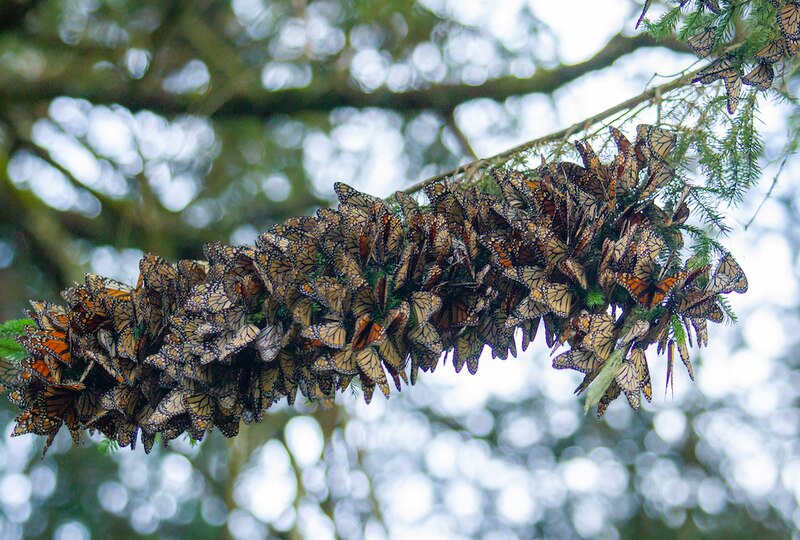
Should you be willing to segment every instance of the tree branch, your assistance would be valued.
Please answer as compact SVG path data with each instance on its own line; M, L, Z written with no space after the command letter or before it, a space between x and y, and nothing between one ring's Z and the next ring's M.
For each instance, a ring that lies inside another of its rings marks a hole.
M449 171L438 174L402 190L406 193L412 194L431 184L452 176L481 168L506 159L530 149L552 142L567 138L573 134L584 130L593 125L621 112L631 109L645 102L658 98L668 92L688 85L700 69L685 74L665 84L651 88L608 109L568 127L539 138L529 141L490 157L476 160L457 167Z
M309 87L275 91L268 91L260 87L244 89L232 95L212 113L212 118L251 116L268 117L277 114L294 114L304 111L327 111L339 107L376 107L400 110L433 110L445 113L461 103L478 98L489 98L501 101L511 96L535 93L550 93L587 73L607 68L620 58L642 47L662 46L685 52L685 45L672 41L656 43L650 36L642 34L632 37L616 35L595 56L578 64L538 69L530 78L522 79L512 76L499 77L476 87L462 83L440 84L427 88L398 92L382 89L367 94L357 88L343 75L316 76ZM19 103L47 101L63 95L86 99L96 104L116 103L133 111L145 109L158 111L167 116L191 113L197 107L197 95L180 96L167 93L163 89L148 87L137 81L113 82L106 79L102 85L93 80L76 80L67 73L61 78L33 84L28 81L7 81L0 90L0 100Z

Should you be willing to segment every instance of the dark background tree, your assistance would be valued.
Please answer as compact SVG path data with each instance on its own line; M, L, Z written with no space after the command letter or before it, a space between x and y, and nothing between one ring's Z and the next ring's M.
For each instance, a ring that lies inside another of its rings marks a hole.
M0 317L19 318L29 297L57 301L58 292L91 271L132 282L142 252L153 251L169 259L201 257L204 241L250 242L271 224L330 203L336 179L381 196L457 165L562 128L644 90L655 71L667 76L688 68L694 59L678 41L660 42L631 30L642 4L620 0L599 8L582 2L516 3L314 1L271 2L37 0L5 2L0 8ZM197 447L182 439L170 450L102 455L94 443L74 450L61 435L44 461L38 460L40 442L30 437L0 440L0 535L67 538L151 535L155 537L398 537L423 532L432 537L564 537L583 536L784 537L800 524L800 463L797 459L797 337L786 332L797 325L797 193L790 181L779 182L749 230L743 228L770 187L767 180L734 215L731 248L746 253L742 261L754 287L740 305L741 325L714 329L723 344L704 352L696 386L680 375L674 402L657 397L647 411L632 412L618 402L603 421L582 418L572 376L551 370L541 346L513 361L484 363L476 378L439 371L410 392L366 407L355 397L326 412L305 404L272 408L266 419L228 442L215 433ZM786 139L781 132L797 133L797 106L770 95L762 100L765 140L765 177L774 173ZM781 178L791 178L799 163L789 158ZM10 427L12 412L4 401L0 422ZM797 79L785 79L790 96Z

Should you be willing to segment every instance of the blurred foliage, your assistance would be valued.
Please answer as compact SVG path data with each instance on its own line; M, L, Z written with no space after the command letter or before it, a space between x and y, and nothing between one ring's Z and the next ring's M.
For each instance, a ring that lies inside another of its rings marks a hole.
M657 50L649 39L628 34L644 2L620 0L627 18L601 21L611 28L601 49L575 65L562 60L558 42L570 42L534 4L483 6L444 0L368 2L362 0L218 1L20 0L0 4L0 321L21 317L28 298L59 301L58 292L89 270L130 282L142 252L153 251L169 259L201 257L204 241L250 242L269 225L327 204L337 179L380 196L471 159L476 149L504 149L553 127L578 93L598 92L586 83L615 70L641 91L656 69L670 69L683 45L667 42ZM216 435L195 446L188 439L149 455L105 448L96 440L75 450L64 433L44 460L38 459L40 440L9 438L13 417L5 400L0 408L0 537L64 538L369 537L581 537L785 538L799 527L800 464L796 456L800 395L797 335L766 334L783 347L751 377L763 385L710 395L679 388L675 405L658 403L656 415L612 406L603 421L583 420L578 400L560 398L574 381L552 372L542 350L505 363L490 361L476 378L457 384L443 373L388 404L377 402L365 409L355 398L329 411L282 406L229 442ZM798 191L778 186L762 214L781 214L783 221L767 220L759 235L786 241L780 260L798 261ZM796 173L797 107L783 101L785 141L773 129L763 132L765 174ZM719 182L754 182L760 171L750 162L734 179L708 157L728 135L731 149L741 152L753 146L752 131L722 131L710 142L698 169L718 175ZM762 342L727 328L727 346L705 352L705 358L743 356L758 363ZM772 299L779 327L799 326L797 306ZM751 125L759 125L755 100L739 114ZM710 94L705 88L674 104L675 111ZM694 17L680 27L688 34L711 19ZM602 23L588 13L560 13L559 17ZM785 96L797 90L797 78L785 78ZM746 199L744 211L754 212L762 201ZM654 1L653 18L668 6ZM704 119L707 112L699 105L690 112ZM726 213L726 208L708 205L709 212Z

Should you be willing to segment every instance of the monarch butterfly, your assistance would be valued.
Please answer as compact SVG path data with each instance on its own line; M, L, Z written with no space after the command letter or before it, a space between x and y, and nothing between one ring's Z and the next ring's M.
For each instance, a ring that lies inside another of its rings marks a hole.
M159 256L150 253L146 253L140 262L140 274L144 287L149 288L158 293L163 293L169 290L177 276L177 271L175 267Z
M468 370L471 374L477 373L479 358L484 346L483 342L474 330L469 330L458 337L453 355L453 363L456 373L460 372L466 362Z
M777 17L778 24L781 31L787 40L796 40L800 39L800 3L792 1L784 5L779 11Z
M27 327L25 336L18 338L19 343L29 352L33 355L40 355L51 358L68 366L73 365L73 359L70 345L66 332L55 330L47 331L34 330L30 327Z
M516 171L496 169L492 173L495 180L500 188L506 203L511 207L523 209L529 206L530 202L518 188L511 181L512 175L520 175Z
M637 158L642 162L649 162L653 156L658 158L665 159L671 154L675 147L677 142L677 134L673 131L646 124L637 125L637 136L635 147Z
M737 70L730 70L724 74L724 81L727 93L727 109L730 114L734 114L738 106L742 84L742 78L740 72Z
M642 234L639 241L635 245L635 249L637 261L641 260L649 262L657 260L657 259L665 246L664 240L652 229L646 229Z
M79 394L75 409L78 415L78 420L84 424L88 424L96 420L109 411L104 410L99 395L88 389L86 389Z
M552 230L548 230L543 234L536 237L536 245L541 253L546 264L550 268L558 266L568 257L568 247L562 240L558 238Z
M303 328L300 334L304 337L316 340L329 347L339 349L345 345L346 337L346 330L339 321L332 322L313 325Z
M691 380L694 381L695 379L693 367L691 361L687 343L686 340L677 342L679 355L687 370Z
M356 353L355 353L357 365L361 372L371 381L379 386L386 397L389 398L389 388L386 376L382 366L380 358L376 350L372 347L368 347Z
M601 398L597 406L597 417L601 418L604 414L610 404L616 399L617 399L622 392L622 390L616 380L614 380Z
M501 237L493 235L481 238L489 250L489 254L496 266L507 269L512 269L514 265L511 252L506 241Z
M644 349L639 347L634 347L630 353L628 361L634 366L638 383L648 402L652 401L652 388L651 379L647 362Z
M105 309L110 310L113 304L118 301L129 302L131 299L131 295L133 288L112 279L93 274L86 274L85 279L86 289L104 305Z
M37 358L22 364L20 376L21 380L25 381L31 376L36 376L45 382L53 384L61 384L62 369L60 365L52 365L47 359Z
M248 324L238 329L230 340L226 343L222 349L218 360L221 361L238 352L246 347L260 335L261 329L257 326L253 324Z
M736 72L736 66L732 56L728 54L717 59L698 72L692 80L693 83L699 82L702 84L708 84L720 78L726 77L731 72Z
M428 290L434 288L439 282L442 276L444 271L441 265L433 263L428 269L423 277L422 285L424 289Z
M372 320L371 315L364 315L359 317L355 324L354 334L352 340L352 347L354 351L359 351L367 347L385 340L386 336L386 331L381 325Z
M786 51L781 41L775 41L768 44L753 55L756 57L766 63L771 64L778 62L782 58Z
M49 331L53 330L60 331L66 331L69 326L69 321L65 309L61 306L55 305L48 302L30 301L34 311L28 311L29 315L34 319L38 327L42 330Z
M559 203L557 202L555 192L547 189L540 189L534 192L534 200L538 214L554 220L559 210Z
M716 30L713 28L706 28L704 31L689 38L686 43L689 48L699 57L704 58L710 54L713 49L715 42L715 36Z
M134 318L133 305L129 302L121 302L114 306L113 315L113 320L118 343L118 351L120 356L133 360L137 359L139 344L134 332L133 319Z
M721 12L720 6L719 5L718 0L702 0L702 3L711 11L717 14Z
M341 182L336 182L334 185L334 189L336 194L339 199L340 203L351 205L366 210L371 208L371 206L377 203L383 204L382 200L367 194L359 192L350 186Z
M563 261L559 268L570 278L579 284L583 289L587 288L586 272L584 268L577 260L571 258Z
M392 368L393 372L398 374L407 382L408 382L404 371L406 362L400 355L390 340L386 339L380 342L378 346L378 352L382 359L386 362L388 366Z
M615 278L619 284L623 286L636 301L638 303L647 309L651 309L662 302L666 296L675 286L680 281L686 277L687 272L682 272L675 275L668 277L657 283L654 283L628 273L616 273Z
M389 334L394 335L401 335L408 321L410 314L410 307L407 301L403 301L400 305L390 310L385 317L384 324Z
M640 407L641 401L641 385L636 368L632 362L624 361L617 369L614 379L616 384L625 394L631 407L636 410Z
M437 354L441 353L443 348L439 334L433 325L428 323L423 323L418 326L409 333L408 338L414 343L423 347L428 350Z
M205 393L199 393L201 394L185 395L184 402L192 420L193 427L200 431L205 431L209 426L209 421L213 414L213 402L211 396Z
M8 361L4 358L0 358L0 393L5 393L12 387L17 385L19 378L19 369L17 365Z
M726 254L720 261L709 283L705 290L717 293L727 293L732 292L743 293L748 290L748 283L744 272L738 264L730 254Z
M572 294L568 285L560 283L551 283L543 287L541 292L543 293L545 303L550 309L552 313L560 317L567 317L571 310L573 298Z
M208 263L203 261L189 260L181 260L176 263L177 270L180 275L190 287L196 286L204 281L209 267Z
M602 367L603 363L592 350L578 349L571 349L553 358L552 367L556 369L571 369L586 374L591 373Z
M672 167L662 160L658 159L651 161L648 171L648 180L639 195L639 199L644 199L652 195L675 179L676 171Z
M417 325L422 325L428 322L432 316L441 309L442 301L441 297L431 292L416 292L411 294L411 302L410 306Z
M683 297L678 304L676 311L693 319L705 319L718 323L724 321L724 314L716 299L715 294L703 291L695 291L688 294Z
M524 321L535 319L537 320L542 315L549 312L550 308L544 304L544 299L542 295L535 295L532 293L523 299L516 307L510 316L506 319L505 324L508 327L515 327Z
M187 393L180 389L174 389L160 401L156 407L142 423L142 427L148 431L155 432L162 430L170 420L187 412L188 408L186 402Z
M694 327L698 348L708 344L708 338L707 323L705 319L699 318L694 318L684 317L691 322L693 329Z
M616 328L614 319L610 315L602 314L589 315L588 328L588 332L584 338L582 344L585 348L594 352L603 362L607 360L613 350L615 343L615 332Z
M282 346L282 341L284 334L282 327L278 324L269 324L259 332L254 341L254 346L257 352L259 358L262 362L267 363L272 362L276 357Z
M335 265L334 269L336 273L347 281L347 285L350 290L356 290L366 284L361 267L357 260L345 250L336 251L335 258Z
M642 11L635 25L635 29L638 28L643 21L646 14L652 2L652 0L645 0L644 6Z
M473 312L473 307L475 303L475 298L470 295L454 296L449 295L443 303L443 306L440 310L436 319L436 326L445 330L476 324L477 318Z

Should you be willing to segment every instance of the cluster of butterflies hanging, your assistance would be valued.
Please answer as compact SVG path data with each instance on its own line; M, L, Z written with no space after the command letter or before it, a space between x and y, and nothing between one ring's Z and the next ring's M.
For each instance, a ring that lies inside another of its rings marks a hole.
M84 284L65 291L66 307L34 301L31 314L36 324L19 341L29 353L17 366L20 375L10 384L9 398L21 409L14 433L46 435L48 446L64 424L78 442L84 430L97 431L121 445L135 447L138 432L147 452L159 434L165 443L186 432L199 441L214 426L229 438L237 433L241 422L259 421L272 404L285 397L291 405L299 392L308 400L331 404L337 391L358 383L368 403L377 387L387 397L445 361L475 374L484 344L500 359L516 354L515 330L521 329L523 350L540 330L549 348L570 347L553 359L553 367L585 373L582 391L598 374L615 349L625 357L598 408L598 415L622 392L634 408L652 393L645 351L652 343L669 353L670 367L675 347L691 372L687 344L708 342L707 323L724 319L719 295L748 288L744 273L729 254L714 266L692 267L682 259L680 226L690 214L683 201L663 209L655 197L677 177L666 159L677 143L673 132L642 124L633 143L612 127L618 153L611 163L603 163L587 141L575 143L584 163L545 163L530 172L496 169L483 186L434 183L426 186L427 205L399 191L394 206L340 183L334 186L340 201L338 209L320 209L315 216L291 219L261 235L254 244L236 247L213 243L204 247L208 262L184 261L172 264L154 255L145 255L136 287L88 274Z
M696 74L692 83L710 84L720 79L724 82L727 98L727 111L733 115L737 109L743 85L749 85L759 91L765 91L771 88L775 79L775 65L796 55L800 41L800 3L796 0L766 0L776 9L774 32L765 32L761 34L767 40L761 39L756 43L747 43L746 46L728 47L728 51ZM718 0L703 0L697 4L712 13L721 16L712 19L708 26L688 39L686 44L698 57L705 58L711 54L714 49L719 47L727 33L726 28L730 23L730 17L724 15ZM642 21L650 3L648 0L638 22ZM689 0L680 0L682 8ZM738 9L738 6L729 6L725 9ZM747 73L743 75L745 66L749 66Z

